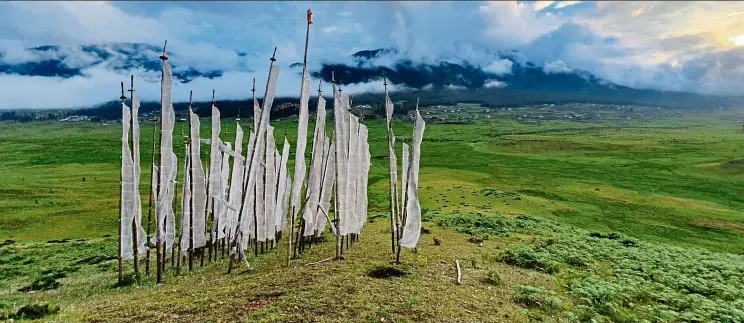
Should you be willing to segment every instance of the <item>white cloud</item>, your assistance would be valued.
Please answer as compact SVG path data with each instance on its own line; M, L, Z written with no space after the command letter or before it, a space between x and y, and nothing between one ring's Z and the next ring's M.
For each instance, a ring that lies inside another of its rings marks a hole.
M26 48L43 45L64 45L60 54L67 54L64 63L70 67L87 66L96 61L95 56L81 52L79 45L128 42L160 45L167 38L173 63L178 65L177 71L191 67L204 71L222 70L225 76L213 80L198 79L174 89L192 88L207 98L214 87L222 98L248 97L252 77L264 78L272 49L277 46L277 65L285 66L302 60L305 31L305 10L310 6L315 14L311 32L308 64L315 70L323 62L355 63L349 55L359 50L396 47L399 53L382 56L364 64L370 67L392 64L401 58L411 59L414 63L467 62L498 74L511 71L511 62L499 59L499 54L515 48L519 52L511 53L517 61L541 64L546 73L581 69L616 84L647 88L733 94L744 94L744 47L735 44L744 31L744 2L601 2L555 1L531 2L499 1L494 2L317 2L307 3L277 2L223 2L218 4L193 2L0 2L0 61L9 64L41 61L59 54L51 52L30 52ZM42 107L91 105L115 98L118 82L130 73L155 82L142 84L140 95L159 98L158 73L138 71L113 72L110 68L123 66L122 59L113 59L83 71L86 76L64 79L0 75L0 82L5 90L0 97L0 109L12 106ZM299 76L285 68L280 77L280 95L295 95L299 88ZM379 87L373 83L349 86L349 91L374 90ZM157 57L158 53L142 52L143 57ZM241 57L236 51L247 53Z
M556 1L534 1L533 3L534 9L535 11L539 11L548 7Z
M583 1L558 1L554 8L558 9L568 7L573 5L581 3Z
M518 3L515 1L495 1L479 6L479 11L486 23L485 35L493 41L495 46L500 49L508 49L529 43L538 36L543 34L560 26L561 21L553 15L548 16L544 15L540 15L524 3Z
M493 61L483 68L486 71L498 75L502 75L511 73L513 62L507 59L501 59L499 60Z
M484 87L487 88L502 88L507 86L507 83L495 80L491 80L484 83Z
M551 74L556 73L570 73L574 70L567 66L567 64L561 60L557 60L557 61L550 62L546 62L543 67L543 70L547 73Z

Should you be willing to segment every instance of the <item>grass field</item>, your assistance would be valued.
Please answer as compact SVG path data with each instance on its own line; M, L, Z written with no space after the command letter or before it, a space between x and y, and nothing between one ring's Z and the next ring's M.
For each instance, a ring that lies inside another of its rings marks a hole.
M62 310L46 318L61 321L178 321L188 317L196 320L251 321L378 321L382 318L407 321L504 321L540 319L578 321L637 321L744 320L744 259L744 199L740 183L744 182L744 132L735 121L744 119L744 111L668 113L628 120L618 111L602 111L603 117L590 121L517 119L537 112L534 108L493 111L469 124L427 124L422 150L420 197L431 234L423 235L417 253L405 252L402 278L378 279L366 276L374 268L388 266L389 235L384 216L365 227L361 241L350 250L346 261L309 266L303 265L332 255L332 246L321 243L289 269L281 267L282 246L252 262L252 270L231 276L222 275L225 263L212 264L158 287L148 280L126 287L114 288L117 217L120 127L86 123L0 123L0 241L13 240L0 248L0 310L9 315L25 304L49 302ZM387 207L387 151L383 122L367 120L372 158L369 199L370 214L385 214ZM143 179L148 178L152 128L142 125ZM293 148L296 128L292 121L273 122L277 139L286 132ZM399 140L410 140L411 124L400 120L393 125ZM453 284L455 258L466 264L463 286ZM224 122L228 140L234 136L234 121ZM483 109L463 104L463 114ZM148 181L142 180L141 190L146 197ZM485 240L482 247L467 240ZM434 236L443 243L434 247Z

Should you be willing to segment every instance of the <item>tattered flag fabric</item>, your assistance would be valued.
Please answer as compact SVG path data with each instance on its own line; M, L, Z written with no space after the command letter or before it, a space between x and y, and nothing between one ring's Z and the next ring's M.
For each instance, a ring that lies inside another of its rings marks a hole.
M318 207L318 222L316 226L317 234L320 235L324 229L326 225L330 220L329 211L331 198L336 177L335 174L335 143L329 143L329 139L325 136L324 153L325 157L321 195ZM331 225L331 229L334 234L336 234L335 226Z
M291 190L291 186L287 186L289 176L288 173L287 165L289 157L290 147L289 142L285 136L282 152L280 159L278 181L277 198L276 209L274 217L276 230L281 231L283 230L286 222L287 206L289 202L289 194L285 194Z
M359 122L357 117L349 113L349 132L348 151L349 151L347 163L347 191L346 195L348 208L348 211L342 219L342 235L355 233L359 220L356 206L357 188L357 178L360 172L359 139Z
M226 151L222 153L222 163L220 171L221 174L220 179L220 185L221 189L218 200L219 202L215 204L215 216L214 216L216 223L216 239L223 239L226 235L225 230L227 222L227 211L229 207L227 204L228 197L227 197L229 169L229 160L230 154ZM230 143L226 143L226 147L229 151L232 148Z
M222 155L219 148L220 140L219 135L221 130L220 119L220 111L212 104L211 111L211 132L210 155L210 160L208 184L207 183L208 189L207 212L213 212L213 197L220 197L222 189L221 184L221 169L222 161L221 159Z
M206 228L206 203L207 197L205 176L204 171L200 157L200 145L199 134L200 124L199 117L190 110L189 112L191 123L190 134L191 138L190 155L191 181L192 191L191 191L193 202L192 201L193 237L193 248L199 248L206 245L206 240L205 236Z
M267 129L265 157L265 183L264 196L265 238L268 240L274 240L275 228L275 213L277 181L276 175L275 152L276 148L273 132L274 134L274 128L270 126Z
M400 240L400 246L410 248L415 248L421 232L421 211L418 196L418 184L421 148L420 148L425 127L425 123L417 109L416 111L416 118L411 146L410 159L410 165L408 170L407 199L405 225L402 236Z
M326 115L325 110L325 100L319 96L316 117L316 121L313 139L313 143L310 170L307 187L306 196L307 201L303 211L303 218L305 221L304 232L304 236L309 236L313 235L318 217L316 213L321 194L322 178L324 158L325 122Z
M191 244L191 203L192 199L191 192L190 159L187 153L184 163L184 176L182 188L181 209L181 231L180 240L181 252L184 256L190 248ZM186 152L189 150L187 143Z
M175 213L173 209L173 201L175 193L175 189L177 168L177 156L171 151L170 155L171 165L172 165L170 174L167 178L167 189L166 187L167 197L165 201L168 205L165 223L165 241L166 251L170 252L174 246L175 238Z
M276 90L279 70L278 66L272 66L270 72L269 80L267 90L267 94L264 101L264 105L261 111L261 117L256 134L255 147L250 158L246 158L246 162L250 161L250 165L245 168L248 173L246 188L247 187L252 191L247 193L243 202L243 209L246 210L247 204L252 204L250 200L255 198L253 192L258 179L262 175L258 171L261 158L261 149L257 149L263 146L263 140L269 121L271 106L273 102ZM245 237L245 231L241 231L239 237ZM241 226L241 230L247 229ZM247 244L243 244L244 248Z
M228 236L233 235L237 224L238 215L243 188L243 183L244 161L237 158L234 158L230 177L229 190L227 201L232 207L227 209L225 231ZM243 131L239 124L236 123L235 149L235 153L241 156L243 137Z
M409 157L409 147L406 143L402 143L402 151L401 174L400 206L399 213L403 217L405 210L405 206L407 202L407 190L409 166L410 166Z
M140 158L140 147L139 143L140 139L140 129L138 117L138 112L140 105L139 98L132 96L132 106L131 110L132 126L132 136L133 140L132 145L134 172L134 189L134 199L135 203L134 210L134 222L137 234L136 241L138 247L137 249L139 254L145 254L148 248L146 233L142 225L142 208L139 187L141 175Z
M162 63L163 76L161 86L161 122L160 151L161 161L159 169L159 187L156 205L156 229L158 240L159 241L168 245L167 236L168 231L173 232L174 228L169 228L170 219L173 215L172 206L172 201L174 193L174 189L175 168L172 137L173 130L175 123L175 114L173 108L171 95L172 77L171 68L167 61L163 60ZM172 246L172 239L169 244Z
M348 113L344 107L342 95L336 94L334 100L334 117L335 139L336 144L335 148L336 172L336 201L335 217L340 220L338 226L340 230L339 234L344 235L345 231L342 224L346 216L347 210L347 165L348 139L349 135L348 128L349 123Z
M400 208L397 193L397 160L395 152L395 137L390 126L394 106L390 99L390 98L386 89L385 94L386 126L389 138L388 139L388 148L389 192L390 206L392 230L397 230L398 226L402 225L400 215Z
M256 139L255 132L251 131L249 135L249 141L246 153L246 163L244 167L243 184L245 191L243 194L244 198L240 203L242 203L242 214L240 214L240 221L238 229L235 234L238 234L232 239L241 238L242 246L246 247L250 239L255 238L254 205L255 198L254 194L255 190L255 184L252 186L246 186L248 181L249 174L250 160L252 158Z
M121 187L120 226L120 241L121 259L126 260L133 259L133 250L132 225L135 214L134 205L135 192L134 167L132 157L132 153L129 146L129 135L131 116L129 108L122 102L122 133L121 142L122 146L121 167Z
M260 161L258 165L256 165L256 179L254 192L255 196L255 207L254 211L256 220L257 230L257 241L261 242L266 241L266 225L265 202L265 175L266 167L265 163L266 137L264 133L263 139L257 142L256 148Z
M357 195L355 200L357 216L357 221L354 233L359 234L366 221L367 215L367 189L368 175L370 164L370 158L368 142L368 131L366 126L360 123L358 140L359 146L359 172L357 177L356 190Z
M308 109L309 93L310 84L306 70L303 70L299 113L298 120L298 131L296 147L294 170L293 183L291 194L291 201L290 205L293 219L296 219L300 211L301 190L304 183L306 174L305 153L307 142L307 132L309 113ZM308 220L312 221L312 217Z

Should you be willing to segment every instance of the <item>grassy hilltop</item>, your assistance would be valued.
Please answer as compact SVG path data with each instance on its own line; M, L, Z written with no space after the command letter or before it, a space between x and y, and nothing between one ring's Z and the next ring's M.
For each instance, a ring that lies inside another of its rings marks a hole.
M744 199L741 189L744 178L744 132L735 121L744 119L744 111L684 112L643 108L556 106L489 110L472 105L422 108L427 124L423 145L419 193L427 229L416 252L406 251L394 277L372 277L390 265L387 208L387 148L383 121L368 120L371 155L369 214L372 219L362 232L361 241L348 251L346 261L306 265L333 255L331 243L317 245L286 269L282 265L285 244L257 258L249 257L251 267L226 276L226 262L212 263L177 278L170 271L163 286L155 286L150 279L124 287L115 287L120 126L91 123L0 123L0 316L34 317L30 304L52 304L52 313L41 319L64 321L380 321L519 321L531 320L598 321L744 321ZM153 126L142 123L142 177L140 189L146 205ZM285 133L294 148L296 123L286 120L273 123L278 141ZM399 140L410 140L412 124L401 119L392 125ZM454 284L454 259L464 266L463 285ZM234 120L223 122L226 142L234 137ZM208 122L203 122L202 138L208 135ZM179 145L175 150L180 159L184 151Z

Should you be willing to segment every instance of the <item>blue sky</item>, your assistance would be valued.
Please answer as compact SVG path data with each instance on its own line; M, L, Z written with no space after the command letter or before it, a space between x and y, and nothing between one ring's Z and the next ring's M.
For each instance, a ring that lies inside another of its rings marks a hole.
M71 53L81 44L136 42L160 45L165 39L184 65L225 70L225 75L217 80L201 79L173 87L177 102L192 88L197 99L207 99L215 87L220 98L248 97L252 78L265 79L271 50L276 46L279 66L284 68L280 77L279 92L287 96L299 92L299 76L286 66L302 59L306 9L311 8L314 13L308 63L313 69L323 62L344 62L355 51L385 47L398 47L398 55L379 59L375 64L384 64L404 57L417 62L464 61L498 71L508 72L508 62L498 58L498 52L517 49L522 60L533 62L547 71L586 70L608 81L634 87L725 94L744 94L744 2L594 2L564 1L434 2L229 2L0 2L0 61L14 63L40 59L26 52L26 48L42 45L63 45ZM18 106L41 108L72 107L98 103L112 99L111 88L127 77L100 65L87 68L85 76L63 79L0 74L0 109ZM159 98L158 74L127 70L150 83L143 83L138 93L146 99ZM378 90L379 84L357 84L348 88L352 92ZM86 57L82 57L67 64L83 64ZM246 56L237 56L237 51L246 52Z

